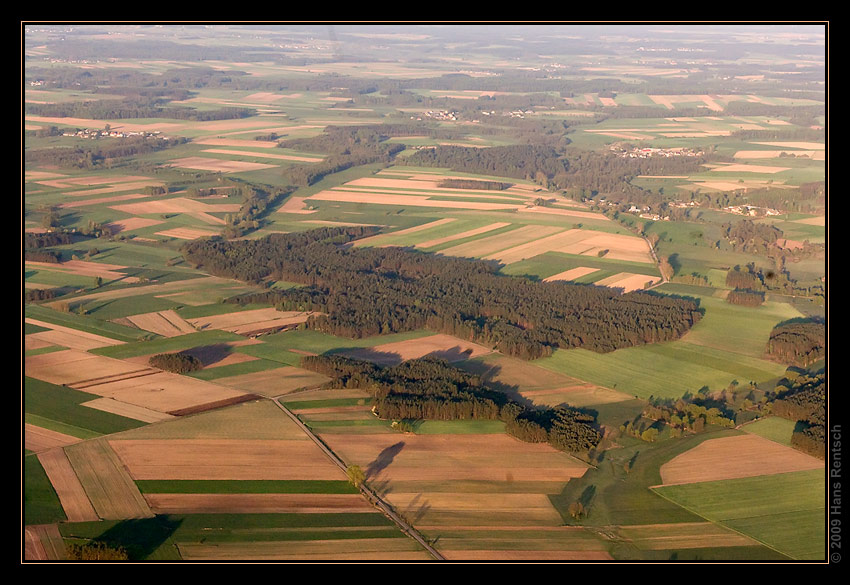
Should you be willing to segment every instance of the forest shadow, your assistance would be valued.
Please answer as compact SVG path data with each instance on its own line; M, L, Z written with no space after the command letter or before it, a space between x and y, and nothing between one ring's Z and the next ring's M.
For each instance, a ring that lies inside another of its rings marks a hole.
M468 360L457 366L461 369L480 378L481 382L491 389L505 394L508 398L524 407L532 409L540 407L521 394L519 385L502 383L496 379L501 371L503 366L474 360Z
M421 357L426 358L434 358L443 359L449 362L465 361L469 359L473 351L471 348L463 350L459 345L452 348L443 350L438 350Z
M401 451L405 446L405 441L400 441L400 442L385 448L379 454L376 459L369 464L366 469L365 472L366 479L370 479L378 475L392 463L394 459Z
M121 521L92 540L93 543L102 543L112 548L120 547L126 550L130 561L145 560L167 541L181 525L182 520L176 520L163 516L157 516L153 518L131 519Z
M209 345L196 347L181 351L180 353L194 357L200 361L204 368L221 361L233 353L233 349L230 345L223 343Z
M372 348L335 348L325 352L324 355L337 355L357 360L368 361L383 367L398 365L404 361L400 353L394 352L384 352L376 350Z

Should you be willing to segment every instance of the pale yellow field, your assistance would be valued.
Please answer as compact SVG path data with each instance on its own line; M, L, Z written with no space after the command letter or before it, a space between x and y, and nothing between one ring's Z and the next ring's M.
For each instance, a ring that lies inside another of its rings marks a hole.
M66 448L67 457L98 516L103 519L151 518L153 514L133 481L105 439L89 440Z
M665 463L660 470L663 485L714 481L824 468L824 462L816 458L789 447L753 434L708 440Z
M260 153L248 151L221 149L209 149L202 151L212 153L238 155L241 156L250 156L254 157L303 162L320 162L323 158L288 155L280 154Z
M544 279L544 282L561 281L569 281L577 279L581 277L598 271L600 269L587 267L577 267L560 273L556 274Z
M461 239L474 236L507 226L512 224L505 222L497 222L488 225L448 236L417 243L414 247L421 248L426 248Z
M123 195L104 198L93 199L89 199L78 201L66 202L58 204L57 207L62 208L71 208L82 207L107 203L117 202L141 199L147 199L149 196L141 194L129 194L127 195Z
M49 333L62 334L78 338L80 344L85 345L79 349L90 349L101 347L124 344L124 342L105 337L95 334L50 323L31 318L25 318L25 322L31 324L51 329L51 332L40 332L27 335L27 338L39 339L50 344L61 345L52 341L55 338L49 335L44 335Z
M255 148L277 148L277 142L271 141L248 140L238 139L204 138L204 139L195 141L196 144L214 146L250 147Z
M593 284L615 288L623 288L625 292L630 292L636 290L642 290L646 288L646 283L654 284L661 281L660 276L649 276L640 274L636 274L624 272L597 281Z
M404 235L421 231L456 221L454 218L443 218L435 221L392 232L389 234L381 234L374 236L360 239L354 242L354 246L372 246L387 239L387 236L391 236Z
M791 142L753 142L753 144L757 144L777 147L782 148L789 148L805 150L825 150L825 143L807 142Z
M312 441L302 434L303 438L294 440L186 439L111 440L110 443L134 479L160 479L291 480L335 480L346 479L345 473L331 462Z
M617 527L617 534L642 550L684 549L735 546L756 546L757 542L741 534L725 528L721 525L710 522L697 522L693 523L681 523L623 526Z
M137 217L128 218L128 219L114 221L105 225L114 233L119 233L123 231L138 229L164 223L160 220Z
M186 168L226 173L243 172L264 169L275 168L276 165L249 162L233 161L204 157L189 157L181 159L176 159L171 161L169 165L180 168Z
M379 345L369 348L362 348L346 350L341 354L357 359L367 360L382 365L394 365L410 359L415 359L430 355L453 361L468 359L492 353L492 350L483 346L448 335L439 334L426 337Z
M30 424L26 423L24 429L24 444L26 449L36 453L76 443L82 440L81 439L62 433Z
M332 189L320 192L309 197L310 200L381 204L385 205L442 208L489 210L516 209L517 205L495 203L442 200L432 200L427 197L390 194L384 194L368 192L357 192L336 190Z
M307 205L305 202L305 198L301 197L289 197L287 201L276 211L284 213L307 214L315 213L319 210L313 210L307 209Z
M111 280L126 279L127 275L119 271L128 268L125 266L109 264L97 262L91 262L80 260L70 260L65 262L55 263L37 262L27 261L25 265L39 268L82 276L93 277L100 277Z
M144 422L151 423L175 419L176 417L168 414L155 411L145 408L117 401L111 398L100 398L82 403L83 406L119 415L125 417Z
M310 312L288 311L278 311L273 308L251 310L236 312L186 320L198 330L218 329L241 334L306 322L308 318L316 313Z
M431 556L410 538L377 538L371 539L316 540L302 541L205 544L185 543L178 545L183 560L239 561L248 559L254 561L279 561L312 562L321 563L331 561L425 561L432 560Z
M99 519L79 479L62 448L52 449L38 454L38 459L47 475L57 495L68 520L72 522L95 521Z
M750 172L771 174L784 171L789 169L789 167L782 167L758 165L740 164L732 164L712 169L716 172Z
M388 434L335 434L323 436L332 449L345 460L360 465L370 481L480 480L498 482L518 480L566 482L573 478L583 476L587 469L586 465L545 444L526 443L503 434L481 435L410 435Z
M483 257L490 254L539 239L562 231L562 228L553 226L527 225L511 231L465 243L442 250L440 254L449 256L472 257Z
M807 219L794 220L795 223L800 223L810 225L825 226L825 216L817 216L819 217L805 218Z
M173 337L189 333L193 333L197 330L189 323L172 310L162 311L129 316L125 318L132 323L137 328L156 333L164 337Z
M497 260L504 264L509 264L533 257L546 252L558 250L587 239L589 232L579 229L572 229L544 237L528 242L491 254L481 257L485 259Z
M810 158L813 160L825 160L825 151L823 150L760 150L752 151L739 151L735 153L734 158L741 159L755 159L778 158L783 154Z
M302 388L317 386L327 382L331 379L323 375L296 367L287 366L282 368L216 379L218 384L253 392L270 397L286 394Z
M50 524L48 525L38 525L26 526L24 529L24 560L29 561L61 561L66 560L67 554L63 539L56 524Z
M193 240L202 237L206 237L220 235L216 231L193 228L172 228L174 229L165 230L160 232L156 232L155 235L185 240ZM217 218L211 217L213 223L224 225L224 221Z

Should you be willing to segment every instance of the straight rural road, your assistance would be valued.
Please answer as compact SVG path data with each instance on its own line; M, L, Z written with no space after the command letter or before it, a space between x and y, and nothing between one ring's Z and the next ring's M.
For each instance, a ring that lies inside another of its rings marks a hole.
M410 525L393 511L391 507L382 500L376 493L362 483L359 488L366 497L377 506L407 534L415 540L422 546L437 560L446 560L443 556L435 549ZM294 414L274 397L273 402L295 422L343 472L347 472L347 465L332 451Z

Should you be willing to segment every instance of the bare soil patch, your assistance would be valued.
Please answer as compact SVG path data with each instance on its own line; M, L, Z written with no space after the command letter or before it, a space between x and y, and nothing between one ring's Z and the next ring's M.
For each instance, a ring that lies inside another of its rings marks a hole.
M226 479L233 480L266 479L272 480L325 479L332 480L345 479L345 474L326 457L313 442L302 435L303 439L293 440L186 439L112 440L111 445L129 470L134 479Z
M708 440L665 463L660 469L663 485L690 483L739 478L824 468L824 462L816 458L791 448L758 436L750 434L738 436Z

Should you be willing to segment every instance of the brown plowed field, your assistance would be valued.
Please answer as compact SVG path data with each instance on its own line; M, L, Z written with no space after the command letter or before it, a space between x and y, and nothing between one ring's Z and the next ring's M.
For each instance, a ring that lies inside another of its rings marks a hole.
M222 479L237 480L260 479L285 480L345 479L345 474L330 461L313 442L303 435L303 439L295 440L180 439L116 440L109 442L135 479Z
M231 513L347 513L370 512L375 510L361 494L146 494L146 498L152 510L158 514L178 513L183 514Z
M816 458L786 446L753 434L708 440L665 463L660 470L663 485L705 482L824 468L824 462Z

